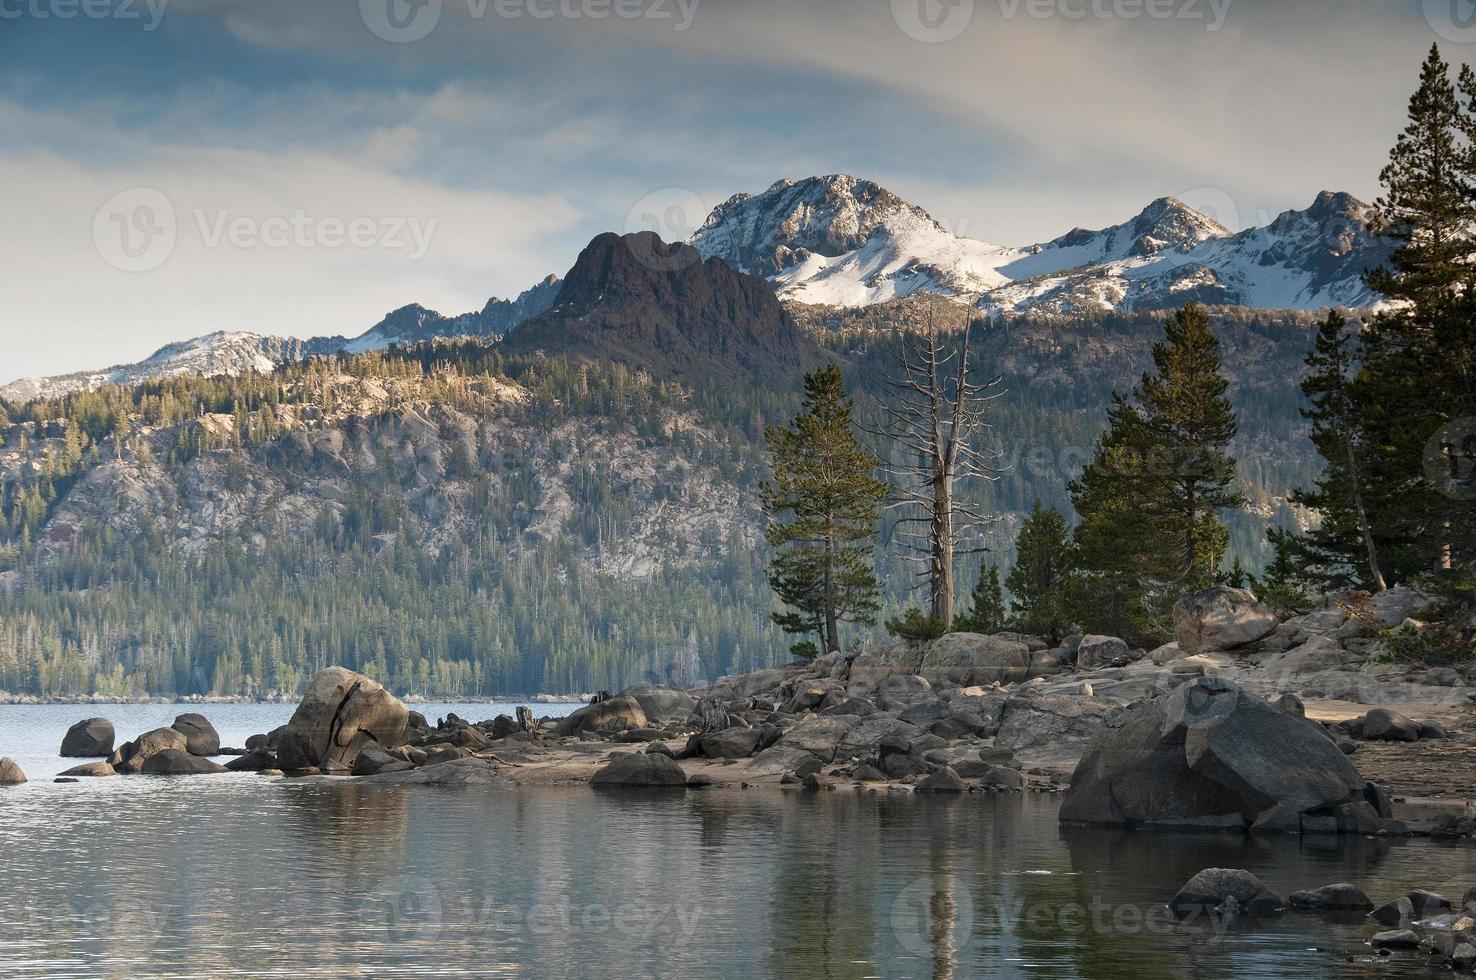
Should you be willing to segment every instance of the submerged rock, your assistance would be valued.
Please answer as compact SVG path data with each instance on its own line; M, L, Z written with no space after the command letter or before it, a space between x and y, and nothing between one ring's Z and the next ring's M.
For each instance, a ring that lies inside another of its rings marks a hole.
M140 771L144 774L153 775L194 775L226 773L230 770L209 760L180 749L170 748L153 753L142 762Z
M1167 904L1176 915L1183 917L1200 912L1225 908L1232 899L1235 907L1253 916L1263 917L1279 913L1286 903L1280 896L1270 890L1253 874L1245 870L1210 868L1202 871L1192 877Z
M112 754L116 737L114 726L109 720L102 718L90 718L78 722L70 727L63 739L60 751L61 756L67 758L106 758Z
M506 789L514 788L517 784L503 775L490 763L474 757L467 757L418 768L399 769L387 766L377 773L356 780L356 784L395 786L494 786Z
M118 775L114 767L105 761L97 761L76 766L57 775L69 778L77 777L109 777Z
M1289 904L1294 908L1318 910L1345 910L1368 911L1373 908L1373 904L1365 893L1357 886L1347 883L1336 883L1314 889L1292 892L1289 898Z

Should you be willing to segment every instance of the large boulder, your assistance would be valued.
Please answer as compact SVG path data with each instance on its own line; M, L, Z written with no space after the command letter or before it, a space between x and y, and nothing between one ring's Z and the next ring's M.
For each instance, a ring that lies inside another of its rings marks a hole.
M114 726L109 720L102 718L90 718L78 722L70 727L63 739L60 751L61 756L67 758L105 758L112 754L116 737Z
M1185 654L1230 650L1256 642L1276 631L1279 622L1274 612L1247 590L1217 586L1193 594L1179 601L1173 609L1173 622L1177 644Z
M220 755L220 738L213 726L204 716L196 713L186 713L177 717L171 727L185 736L187 744L187 750L190 754L203 757Z
M328 667L316 675L285 729L274 742L281 768L288 770L320 769L336 771L350 771L360 751L367 747L389 749L403 744L409 719L408 709L376 681L342 667Z
M1365 740L1386 741L1400 741L1411 742L1418 741L1421 736L1421 725L1399 713L1387 708L1375 708L1363 715L1361 733Z
M935 685L944 682L964 687L1024 681L1029 676L1032 660L1028 644L994 636L960 632L948 634L926 645L917 673Z
M19 765L9 758L0 758L0 786L10 786L19 785L28 781Z
M1388 830L1401 829L1370 803L1380 798L1318 724L1285 712L1221 677L1202 677L1159 699L1135 703L1110 720L1079 762L1060 812L1062 821L1169 827L1243 828L1257 823L1263 829L1296 830L1303 826L1302 816L1334 817L1337 829L1370 829L1369 820Z
M149 775L195 775L227 773L227 769L207 759L191 753L177 749L165 749L151 755L142 762L140 772Z
M687 780L684 770L672 759L664 755L647 753L629 753L617 756L592 776L590 785L599 786L655 787L685 787Z
M697 748L703 756L715 759L742 759L750 757L756 752L765 732L759 728L732 728L716 732L702 734L697 737Z
M161 752L172 750L188 752L188 743L186 737L174 728L159 728L146 733L131 742L124 743L114 754L115 768L122 774L136 774L142 772L144 765L150 757Z
M603 733L608 734L632 729L649 727L650 722L640 704L634 697L620 696L593 703L577 710L560 721L554 731L557 736L566 736L581 733Z
M854 719L844 716L811 716L806 717L783 734L776 743L780 746L801 749L810 753L823 762L829 763L835 759L839 745L853 726Z
M1138 658L1121 638L1098 635L1087 635L1082 638L1076 652L1076 665L1084 669L1093 669L1127 665Z
M1435 600L1425 593L1400 585L1375 594L1355 608L1353 617L1361 625L1374 631L1398 627L1407 619L1414 617L1423 609L1433 604Z
M620 696L634 698L650 724L659 725L674 721L686 721L696 705L696 699L688 691L648 684L642 684L625 689Z

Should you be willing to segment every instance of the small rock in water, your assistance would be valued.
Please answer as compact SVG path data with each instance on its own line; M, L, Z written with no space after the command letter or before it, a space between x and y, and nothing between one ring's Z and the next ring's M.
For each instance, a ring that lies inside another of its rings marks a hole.
M1417 949L1420 945L1420 938L1413 930L1403 929L1387 931L1376 934L1371 938L1370 943L1375 949L1385 950L1394 949Z
M19 765L9 758L0 758L0 786L10 786L23 784L28 780Z
M1348 883L1337 883L1323 886L1319 888L1293 892L1289 897L1289 903L1293 908L1328 910L1352 910L1367 911L1373 908L1373 904L1362 890L1356 886Z

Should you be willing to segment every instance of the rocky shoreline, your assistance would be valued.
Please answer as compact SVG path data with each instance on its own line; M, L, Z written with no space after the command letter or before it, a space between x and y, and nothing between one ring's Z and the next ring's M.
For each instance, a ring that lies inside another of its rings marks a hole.
M1344 597L1308 615L1280 621L1247 593L1221 588L1202 593L1176 609L1177 641L1149 652L1112 637L1074 636L1055 649L1033 636L955 633L928 644L882 646L732 677L695 692L644 684L597 700L565 718L536 718L531 708L474 723L452 715L432 723L370 679L336 667L315 678L288 726L252 737L224 769L296 776L341 776L388 782L484 779L550 784L854 786L891 792L1065 791L1074 780L1085 788L1084 759L1143 715L1193 690L1206 697L1225 690L1255 718L1248 731L1290 725L1321 754L1316 773L1337 772L1342 797L1307 801L1300 813L1358 801L1350 794L1368 781L1382 788L1365 799L1381 821L1393 820L1392 805L1433 798L1464 805L1464 768L1455 754L1475 744L1476 695L1470 670L1385 663L1378 658L1379 632L1406 621L1426 599L1408 590ZM138 772L189 774L216 771L211 752L193 752L162 729L92 756L108 761L61 774L63 778ZM1226 827L1250 827L1275 796L1242 794L1228 805L1222 792L1203 805L1222 813L1117 814L1127 826L1218 818ZM1149 785L1198 764L1198 755L1182 751L1169 769L1162 754L1146 770ZM1404 823L1414 832L1435 832L1433 818ZM1116 787L1121 776L1096 774Z

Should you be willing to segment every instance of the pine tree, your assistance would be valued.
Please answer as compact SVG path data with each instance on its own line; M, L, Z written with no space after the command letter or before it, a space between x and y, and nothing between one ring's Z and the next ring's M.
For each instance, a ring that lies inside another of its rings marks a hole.
M1272 540L1280 556L1298 566L1300 576L1326 592L1371 586L1381 590L1385 584L1364 498L1365 449L1353 407L1351 385L1355 370L1345 317L1332 310L1320 326L1312 349L1305 361L1309 372L1300 386L1310 405L1301 412L1311 424L1311 440L1324 460L1324 470L1312 489L1296 490L1290 500L1319 514L1319 525L1299 538L1282 532Z
M1006 612L1001 583L997 567L991 561L981 564L978 581L972 593L970 611L964 616L957 619L953 625L955 631L989 634L997 633L1005 628Z
M1302 566L1301 540L1295 535L1283 529L1273 528L1267 536L1273 548L1273 556L1262 579L1250 583L1255 594L1275 611L1300 614L1312 606L1312 601L1307 592L1308 581Z
M1154 345L1152 356L1157 373L1143 377L1138 397L1152 442L1158 477L1164 481L1166 496L1160 502L1169 530L1178 541L1179 555L1170 558L1168 567L1175 579L1194 589L1215 581L1228 543L1228 531L1215 512L1243 503L1242 495L1234 489L1235 464L1227 449L1237 429L1235 413L1227 396L1228 383L1221 371L1220 347L1204 312L1192 302L1165 321L1166 343Z
M1368 462L1363 472L1369 518L1382 565L1398 580L1423 571L1445 574L1471 555L1471 504L1464 493L1452 493L1452 480L1468 462L1458 435L1476 411L1476 252L1476 143L1476 75L1464 67L1459 85L1466 104L1460 103L1437 48L1432 48L1409 106L1409 123L1397 140L1381 178L1386 191L1378 201L1382 230L1399 243L1387 266L1368 275L1369 286L1403 303L1378 315L1363 336L1359 354L1361 368L1350 390Z
M1070 489L1081 522L1076 535L1081 565L1089 573L1073 585L1073 612L1082 625L1127 637L1142 636L1184 590L1203 587L1216 581L1228 543L1228 531L1216 511L1241 504L1243 498L1233 487L1236 466L1226 450L1236 431L1235 414L1226 395L1228 383L1220 371L1219 345L1202 310L1191 303L1165 321L1166 342L1152 347L1154 373L1145 374L1131 401L1117 396L1109 413L1109 425L1093 458Z
M1476 205L1471 178L1476 165L1469 145L1462 145L1462 130L1474 131L1469 116L1463 118L1455 86L1449 80L1449 66L1442 58L1437 45L1433 45L1422 67L1419 85L1409 102L1407 126L1399 135L1379 178L1385 191L1377 201L1381 232L1401 242L1387 267L1370 272L1368 285L1389 297L1420 305L1437 304L1450 295L1467 277L1474 248L1471 228L1476 220ZM1476 102L1476 80L1468 70L1462 72L1462 85Z
M1067 610L1068 586L1076 570L1076 557L1066 517L1054 508L1046 508L1036 498L1032 511L1023 524L1016 541L1016 561L1006 580L1011 595L1012 625L1021 632L1043 637L1054 646L1058 644L1071 626Z
M797 654L840 650L839 623L873 624L878 606L879 587L873 567L875 529L887 487L873 475L879 461L859 443L852 428L853 400L847 395L839 368L830 364L806 376L804 405L789 427L771 427L767 430L773 479L760 489L769 524L765 536L775 550L768 581L787 610L773 614L774 621L790 634L816 633L817 645L798 644Z
M1152 452L1147 428L1137 408L1119 394L1108 411L1108 425L1091 460L1069 488L1080 521L1072 538L1081 571L1069 584L1068 601L1071 618L1086 631L1135 639L1149 634L1153 603L1151 595L1162 575L1162 554L1173 546L1162 519L1148 507L1163 491L1147 464Z

